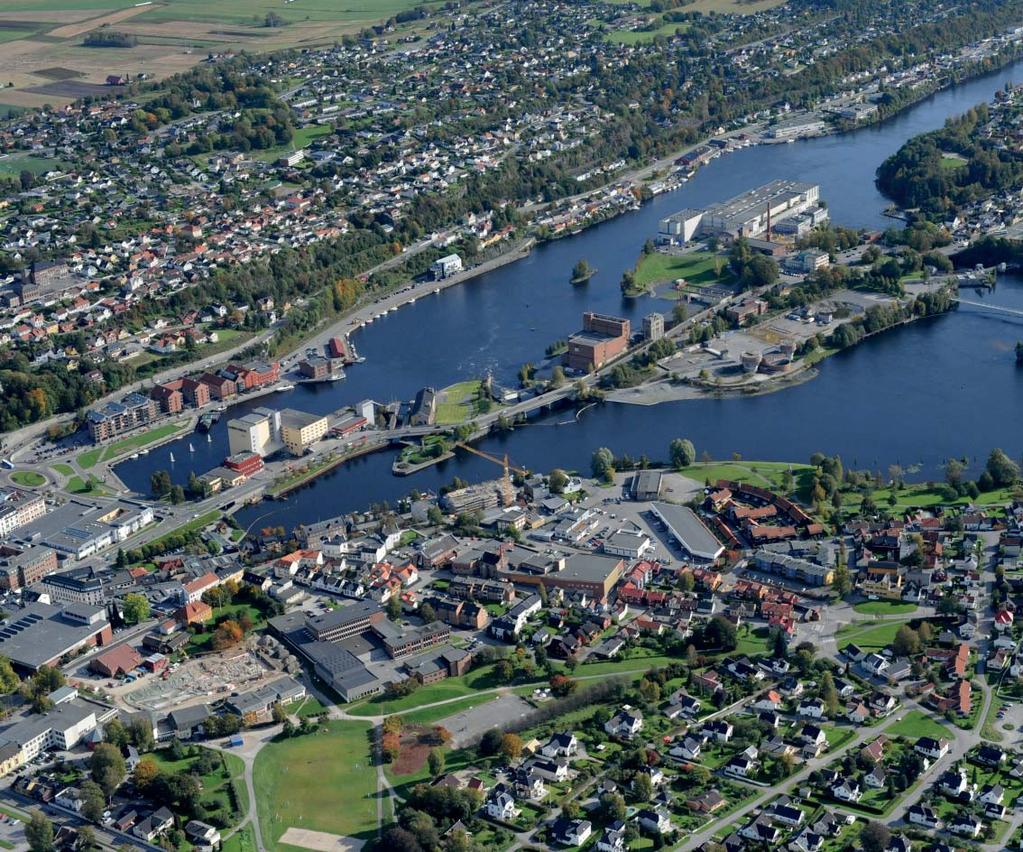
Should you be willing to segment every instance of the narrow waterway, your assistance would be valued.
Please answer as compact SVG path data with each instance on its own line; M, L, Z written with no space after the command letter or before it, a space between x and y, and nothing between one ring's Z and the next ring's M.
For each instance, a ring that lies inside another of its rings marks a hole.
M329 385L307 386L232 408L230 417L261 404L323 412L370 397L382 402L411 398L424 384L439 387L489 372L511 384L521 363L542 360L545 346L577 329L584 309L640 318L664 303L622 299L617 284L663 216L686 206L701 207L775 178L795 178L819 183L836 224L880 229L896 223L882 215L887 202L874 187L875 168L905 140L986 99L1023 72L1022 62L929 98L886 123L839 136L746 149L715 160L679 191L660 196L637 210L572 237L537 248L528 258L415 302L359 331L354 339L366 362L351 368L345 381ZM588 410L577 424L554 426L565 414L483 442L484 448L506 450L518 464L542 471L557 466L587 469L592 449L605 445L617 452L661 458L670 438L684 434L713 456L803 460L816 450L840 453L850 465L885 469L890 464L917 465L921 477L939 476L938 465L951 455L984 456L993 445L1017 455L1023 445L1023 370L1016 370L1011 350L1023 334L1023 319L963 306L953 314L899 329L827 361L815 380L771 395L734 399L685 401L645 407L608 404ZM457 476L474 480L493 475L497 469L475 457L458 458L409 479L390 476L391 454L379 454L355 462L298 492L274 511L275 523L292 524L399 497L412 489L433 489ZM117 472L128 485L145 493L151 470L171 469L176 482L221 463L228 447L223 420L210 436L194 435L120 465ZM977 298L1023 309L1023 280L1009 276L991 293ZM572 287L568 282L572 266L582 257L599 270L586 287ZM247 523L271 509L269 505L242 511Z

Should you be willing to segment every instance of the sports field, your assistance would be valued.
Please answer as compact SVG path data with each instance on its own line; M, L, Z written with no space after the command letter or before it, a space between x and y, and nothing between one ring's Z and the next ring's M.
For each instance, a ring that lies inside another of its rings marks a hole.
M376 835L376 771L373 765L368 734L371 726L367 723L348 721L331 721L320 732L271 743L259 752L254 766L254 780L263 840L272 848L288 848L278 842L290 827L369 840Z

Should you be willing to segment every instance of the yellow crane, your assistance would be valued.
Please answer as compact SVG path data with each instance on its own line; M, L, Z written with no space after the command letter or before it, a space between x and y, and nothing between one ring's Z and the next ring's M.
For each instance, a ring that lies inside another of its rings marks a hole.
M480 450L473 447L463 442L457 442L456 446L469 452L503 467L504 479L510 483L510 472L514 472L522 476L528 476L529 472L525 469L514 466L509 463L509 459L507 453L502 458Z

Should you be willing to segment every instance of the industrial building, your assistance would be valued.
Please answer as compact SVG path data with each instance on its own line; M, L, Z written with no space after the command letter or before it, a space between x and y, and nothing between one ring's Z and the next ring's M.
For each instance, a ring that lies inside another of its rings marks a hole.
M731 238L744 237L757 237L766 233L776 224L809 211L819 206L819 185L799 181L779 179L702 210L690 208L662 219L659 226L658 241L663 244L683 245L696 238L714 236Z
M564 357L564 363L570 369L582 372L588 372L599 369L611 360L625 352L628 347L631 331L630 321L626 319L587 311L583 316L583 329L569 337L567 351Z
M644 317L642 326L644 339L648 341L655 341L661 339L664 335L665 328L664 317L661 313L655 312Z
M126 500L97 504L72 499L48 513L19 528L11 539L14 544L28 546L45 545L56 551L60 559L84 559L106 548L122 541L154 521L153 508L145 504Z
M42 665L55 666L64 657L87 647L107 645L112 639L111 625L103 608L80 604L72 604L59 607L44 603L34 602L14 611L0 622L0 655L7 657L15 668L23 672L36 672Z

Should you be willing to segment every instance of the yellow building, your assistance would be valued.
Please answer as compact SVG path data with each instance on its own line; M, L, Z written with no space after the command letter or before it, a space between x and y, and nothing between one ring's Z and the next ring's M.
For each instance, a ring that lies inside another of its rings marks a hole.
M328 419L324 416L311 414L291 409L281 410L281 437L286 449L294 456L301 456L315 442L321 439L328 432Z

